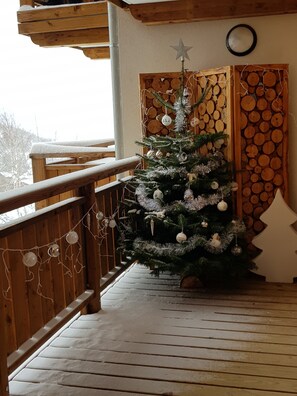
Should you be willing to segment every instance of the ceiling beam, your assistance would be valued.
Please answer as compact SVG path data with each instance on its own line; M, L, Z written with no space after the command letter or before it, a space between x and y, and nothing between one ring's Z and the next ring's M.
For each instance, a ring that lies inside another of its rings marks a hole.
M76 30L64 32L40 33L31 35L31 39L33 43L43 47L70 46L70 47L81 46L92 47L96 45L109 45L109 32L108 28L96 28L94 29Z
M81 48L84 54L84 55L93 60L100 59L109 59L110 57L110 48L108 47L96 47L92 48Z
M127 5L133 17L148 25L153 24L162 24L169 23L190 22L208 20L215 20L235 18L285 14L292 13L297 13L297 0L219 0L215 1L205 0L178 0L174 1L168 1L153 3Z

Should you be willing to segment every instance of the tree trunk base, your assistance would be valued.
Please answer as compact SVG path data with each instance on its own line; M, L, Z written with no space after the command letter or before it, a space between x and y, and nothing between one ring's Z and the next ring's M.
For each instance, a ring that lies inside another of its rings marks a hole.
M181 288L190 289L195 289L202 288L203 286L202 282L200 281L198 277L194 276L186 276L182 278L180 282L180 286Z

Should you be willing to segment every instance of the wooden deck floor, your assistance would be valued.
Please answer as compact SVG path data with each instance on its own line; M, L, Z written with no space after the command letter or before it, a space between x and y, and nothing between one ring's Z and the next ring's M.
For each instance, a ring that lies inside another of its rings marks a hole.
M135 265L103 297L103 310L97 314L82 316L74 322L19 373L10 383L10 395L117 396L163 395L196 396L266 396L297 395L297 285L270 284L251 282L236 290L212 294L203 290L193 291L180 289L177 279L164 275L159 278L152 277L147 269Z

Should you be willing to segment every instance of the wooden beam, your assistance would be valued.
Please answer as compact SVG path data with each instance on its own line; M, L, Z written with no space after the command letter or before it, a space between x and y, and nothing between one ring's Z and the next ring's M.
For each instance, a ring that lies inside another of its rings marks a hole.
M17 18L19 23L27 22L42 21L57 19L68 18L72 18L86 16L96 15L107 14L107 1L102 1L100 2L88 3L65 6L39 7L31 10L17 11Z
M97 28L108 27L108 14L102 14L100 15L95 15L72 18L55 19L43 21L27 22L22 23L18 25L20 34L29 35L39 33L59 32L72 30L76 30Z
M79 30L60 32L44 33L32 34L31 37L32 42L42 47L69 46L69 47L84 46L89 46L109 44L109 31L107 27L105 28L100 28Z
M129 5L128 7L133 17L141 21L146 24L157 24L200 21L207 20L214 20L234 18L284 14L293 13L297 13L297 0L291 0L219 0L215 1L203 0L179 0L175 1L140 4Z
M110 57L110 48L106 46L107 47L98 47L86 48L82 48L84 55L93 60L98 59L109 59Z

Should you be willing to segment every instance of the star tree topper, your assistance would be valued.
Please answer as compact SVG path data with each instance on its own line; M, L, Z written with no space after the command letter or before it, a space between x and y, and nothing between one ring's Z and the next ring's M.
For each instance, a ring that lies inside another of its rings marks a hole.
M188 51L193 47L185 46L182 40L182 39L179 40L179 44L176 46L170 46L177 51L177 54L176 59L177 59L181 58L182 62L186 57L189 61L190 59L188 55Z

